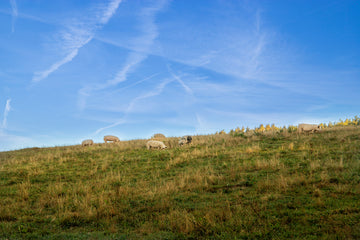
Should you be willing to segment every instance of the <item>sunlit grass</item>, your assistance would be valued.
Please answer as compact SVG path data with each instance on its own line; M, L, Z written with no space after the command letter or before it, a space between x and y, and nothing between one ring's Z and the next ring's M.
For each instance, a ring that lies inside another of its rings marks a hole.
M360 128L355 126L340 126L312 134L300 134L293 132L254 133L250 135L243 133L194 136L192 144L181 147L177 146L178 137L162 139L169 148L165 150L147 150L145 146L146 140L123 141L119 143L98 144L88 147L74 146L20 150L0 153L0 238L9 239L55 238L106 239L120 238L129 239L172 239L191 238L195 239L276 238L305 239L309 238L336 239L355 239L360 237Z

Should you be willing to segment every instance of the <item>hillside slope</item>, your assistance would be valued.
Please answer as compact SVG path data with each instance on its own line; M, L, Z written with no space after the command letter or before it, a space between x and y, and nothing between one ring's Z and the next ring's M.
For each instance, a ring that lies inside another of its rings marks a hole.
M164 140L169 149L148 151L145 147L145 140L128 141L117 144L99 144L89 147L74 146L20 150L0 153L0 239L7 239L144 239L244 239L255 238L268 239L277 238L308 239L312 238L333 239L360 238L360 127L340 127L313 134L281 133L247 136L240 134L236 136L222 135L195 136L190 146L178 147L176 137Z

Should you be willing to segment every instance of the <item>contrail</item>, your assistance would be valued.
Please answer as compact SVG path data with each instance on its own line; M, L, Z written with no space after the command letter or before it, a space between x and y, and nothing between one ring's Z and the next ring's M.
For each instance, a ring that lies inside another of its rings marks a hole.
M154 91L149 92L143 95L139 96L135 98L129 103L128 107L125 112L125 116L114 123L110 125L100 128L94 132L95 135L101 132L106 129L110 128L126 123L126 119L128 115L133 109L135 104L140 100L156 96L162 93L162 92L166 85L175 80L172 79L168 80L168 79L164 81L157 86Z
M12 33L14 33L15 29L15 22L18 15L18 11L16 1L14 0L10 0L10 2L12 10Z
M86 23L83 21L75 21L72 25L68 26L68 31L64 32L62 35L64 41L62 44L64 48L70 52L62 59L53 64L47 69L43 71L35 72L31 82L38 82L48 77L52 73L65 64L72 61L77 55L80 49L93 39L95 35L95 31L103 27L110 19L114 15L122 0L112 0L107 7L100 7L95 15L94 19L90 20L90 24ZM83 28L79 28L78 26L83 26Z
M92 85L88 85L84 87L79 90L79 95L78 106L80 110L84 109L86 105L87 98L94 92L112 87L122 82L125 82L130 74L135 71L138 66L148 57L148 51L153 44L158 35L158 28L155 22L156 14L166 5L168 1L157 1L155 6L147 7L140 10L141 22L140 29L142 30L142 34L134 39L133 42L135 42L135 49L129 53L123 66L116 74L115 77L101 84Z
M2 124L2 128L5 129L7 126L7 120L8 114L11 109L11 106L10 105L11 99L8 99L6 102L6 104L4 112L4 116Z

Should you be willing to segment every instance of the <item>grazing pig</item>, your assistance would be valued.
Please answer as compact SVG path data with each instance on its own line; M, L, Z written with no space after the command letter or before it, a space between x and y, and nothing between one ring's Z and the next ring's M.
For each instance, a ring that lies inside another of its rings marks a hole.
M178 143L179 143L180 147L181 146L185 144L190 144L192 140L192 137L188 135L189 136L184 136L180 139Z
M163 142L154 140L151 140L147 142L146 145L147 149L154 148L164 149L167 148Z
M319 125L315 124L303 124L303 123L298 125L298 131L299 133L304 132L313 132L320 131L321 127Z
M104 136L104 141L105 143L110 142L120 142L119 138L115 136L107 135L108 136Z
M93 141L94 140L88 139L83 141L82 142L82 146L90 146L94 144Z
M165 139L166 138L164 134L158 133L156 135L155 133L152 137L152 139Z

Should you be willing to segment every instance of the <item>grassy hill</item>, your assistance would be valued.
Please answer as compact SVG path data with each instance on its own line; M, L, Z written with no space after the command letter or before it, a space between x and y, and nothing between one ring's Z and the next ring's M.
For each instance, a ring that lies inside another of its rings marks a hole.
M118 144L99 144L89 147L76 146L26 149L0 153L0 239L255 239L360 239L360 126L330 128L316 134L278 133L256 134L249 136L243 134L195 136L191 145L178 148L176 138L167 138L164 142L169 148L165 150L146 150L144 140L125 141Z

